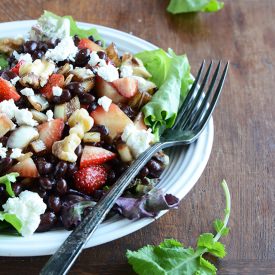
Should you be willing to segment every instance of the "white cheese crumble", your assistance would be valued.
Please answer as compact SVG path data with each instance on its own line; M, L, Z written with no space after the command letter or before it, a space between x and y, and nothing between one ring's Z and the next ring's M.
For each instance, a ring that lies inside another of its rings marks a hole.
M25 190L27 191L20 192L19 197L9 198L6 203L2 206L5 213L15 214L17 218L21 221L22 225L20 232L23 236L28 236L32 235L39 225L40 221L40 215L44 213L47 207L43 200L37 193Z
M46 113L47 118L47 122L48 121L54 120L53 119L54 114L53 114L52 110L48 110Z
M13 150L12 148L12 154L11 152L10 158L11 158L15 159L20 157L22 154L22 149L18 148L14 148Z
M150 132L153 131L149 128L148 130L141 129L143 130L138 129L134 124L128 124L125 128L123 133L121 137L123 141L127 144L132 152L136 158L147 149L149 148L151 143L153 143L154 139L154 135Z
M53 95L56 96L61 96L63 90L61 90L63 89L57 86L54 86L52 89Z
M98 100L98 104L102 106L105 112L108 112L111 104L112 102L112 100L106 96L102 96L104 97L100 97Z
M18 54L18 52L16 51L13 52L14 57L19 61L17 62L23 61L27 63L32 63L32 58L30 54L29 53L25 54Z
M27 87L23 89L19 92L23 95L28 96L33 96L34 94L34 90L31 88Z
M15 115L16 123L19 125L25 125L34 126L38 125L38 123L37 121L33 119L33 114L27 109L18 109L15 111Z
M15 115L15 112L18 108L15 104L13 99L9 99L11 100L5 100L1 102L0 103L0 111L1 113L5 113L9 119L13 119Z
M101 77L108 82L111 82L118 79L119 77L119 76L117 68L110 64L107 65L102 67L99 67L97 73L100 77Z
M94 50L90 55L90 58L88 64L92 66L96 66L100 61L101 60L98 55Z
M74 58L75 56L78 51L78 49L75 45L73 40L72 37L64 37L66 38L62 39L54 49L50 49L46 52L45 56L47 59L51 59L57 62L65 60L68 58L69 60L74 61Z
M1 143L0 144L0 157L2 158L6 158L7 148L2 146L4 145Z
M10 82L14 87L16 84L20 79L20 78L21 77L18 76L14 77L14 78L10 80Z
M133 75L133 68L131 66L127 65L122 65L120 68L120 70L121 74L120 72L121 77L128 77Z

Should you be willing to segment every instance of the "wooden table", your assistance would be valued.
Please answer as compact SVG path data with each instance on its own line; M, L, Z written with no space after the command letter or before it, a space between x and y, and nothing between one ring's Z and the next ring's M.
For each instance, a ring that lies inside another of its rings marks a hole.
M70 14L78 20L103 25L132 33L165 49L171 47L178 53L187 52L194 73L203 59L230 60L231 66L222 97L214 115L215 131L214 145L207 167L197 184L181 203L179 209L168 213L164 217L145 228L128 236L104 245L85 250L72 269L70 274L133 274L126 261L125 254L126 249L137 249L147 244L157 244L165 238L173 237L178 239L187 245L193 245L199 234L211 230L211 222L222 214L224 203L223 195L219 183L225 177L232 193L232 213L230 221L231 233L224 240L228 248L228 256L218 263L220 274L275 274L275 126L275 29L274 24L275 0L225 0L224 10L214 14L186 14L174 16L165 11L168 1L152 0L94 0L86 1L72 0L52 1L30 0L26 1L12 0L0 0L0 18L2 22L8 21L38 18L45 8L61 15ZM0 274L37 274L49 257L15 258L1 257L0 262Z

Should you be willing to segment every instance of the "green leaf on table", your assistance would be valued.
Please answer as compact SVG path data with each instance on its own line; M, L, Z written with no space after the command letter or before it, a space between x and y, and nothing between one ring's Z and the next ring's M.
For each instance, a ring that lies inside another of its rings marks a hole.
M218 234L219 231L223 237L224 236L228 235L229 231L229 228L228 227L224 227L224 222L222 220L218 219L216 219L213 224L214 228Z
M15 197L15 195L12 189L11 183L15 182L16 181L16 177L20 176L19 175L19 173L17 173L13 172L15 173L10 173L5 175L1 177L0 178L0 184L4 184L6 188L6 192L10 195L8 196Z
M173 14L185 13L194 12L214 12L218 11L223 8L224 4L224 3L217 0L171 0L167 8L167 11Z

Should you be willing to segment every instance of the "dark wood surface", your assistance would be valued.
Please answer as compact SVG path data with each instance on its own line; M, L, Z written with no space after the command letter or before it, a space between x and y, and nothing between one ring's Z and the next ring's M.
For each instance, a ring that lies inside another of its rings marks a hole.
M171 47L178 53L186 52L192 65L194 74L203 59L230 60L231 66L222 97L214 115L215 131L214 143L210 159L204 172L196 185L181 203L179 210L171 211L159 220L139 231L113 242L85 250L73 267L70 274L133 274L125 259L125 249L136 249L147 244L157 244L165 238L172 237L178 239L187 245L194 245L196 239L199 234L211 230L211 222L222 214L224 199L219 183L224 177L227 181L232 195L232 213L230 221L231 233L224 240L228 248L228 256L218 263L220 274L275 274L275 114L275 29L274 24L275 0L225 0L224 10L214 14L186 14L174 16L164 11L169 1L151 0L79 0L48 1L34 0L0 0L0 22L38 18L44 9L49 10L61 15L70 14L77 20L104 25L132 33L165 49ZM0 259L0 274L37 274L49 257L9 258L4 257Z

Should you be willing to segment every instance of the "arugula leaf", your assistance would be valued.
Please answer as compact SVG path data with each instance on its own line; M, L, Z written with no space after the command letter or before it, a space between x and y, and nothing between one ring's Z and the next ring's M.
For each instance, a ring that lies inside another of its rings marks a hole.
M224 4L224 3L217 0L171 0L167 8L167 11L173 14L183 13L192 12L200 12L198 11L205 12L214 12L218 11L223 8Z
M149 79L156 84L160 88L153 96L150 102L145 105L142 109L145 118L144 119L145 123L153 129L153 133L158 133L159 129L171 128L175 121L180 103L186 95L188 88L193 81L190 72L190 66L186 55L176 55L170 48L167 53L161 49L158 50L146 51L136 54L136 57L142 60L146 68L153 76Z
M7 56L5 54L1 53L0 54L0 69L6 69L4 68L8 67L8 65Z
M19 232L21 231L22 225L21 221L19 220L15 214L13 214L2 212L0 210L0 221L5 221L10 224Z
M6 190L6 192L10 195L8 196L15 197L15 195L12 189L11 183L16 181L16 177L20 176L19 175L19 173L14 173L16 172L8 174L7 174L1 177L0 178L0 184L5 184Z
M148 245L136 251L127 250L126 254L128 261L132 266L135 272L141 275L153 274L160 275L175 275L194 274L201 275L216 274L217 269L212 263L206 260L203 256L205 253L209 253L219 258L223 258L226 254L224 245L217 240L224 234L225 230L228 232L227 225L230 215L231 203L229 190L225 180L221 184L225 194L226 204L224 221L216 220L214 224L217 231L216 237L211 233L205 233L199 236L196 249L183 247L181 243L173 239L164 240L159 246Z

